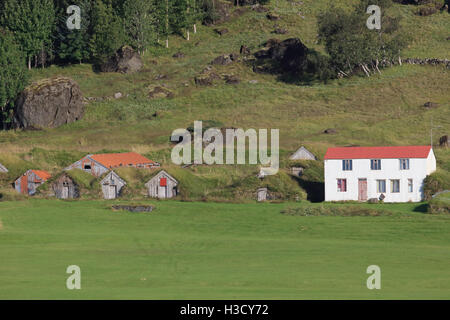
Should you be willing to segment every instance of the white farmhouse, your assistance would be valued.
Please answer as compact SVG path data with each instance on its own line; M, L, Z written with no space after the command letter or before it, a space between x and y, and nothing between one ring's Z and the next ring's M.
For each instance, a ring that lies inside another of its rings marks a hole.
M418 202L423 200L423 182L426 176L436 171L436 159L431 146L392 146L390 147L345 147L329 148L324 158L325 194L325 201L345 201L349 200L364 201L373 198L382 199L386 202Z

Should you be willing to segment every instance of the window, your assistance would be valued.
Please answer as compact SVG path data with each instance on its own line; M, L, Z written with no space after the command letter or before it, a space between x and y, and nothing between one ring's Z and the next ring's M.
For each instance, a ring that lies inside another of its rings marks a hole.
M379 180L375 181L377 182L377 193L385 193L386 191L386 180Z
M352 160L343 160L342 163L342 170L345 171L352 171Z
M391 180L391 192L394 193L399 193L400 191L400 180L396 179L395 180Z
M91 165L89 164L85 164L84 166L84 170L91 170Z
M381 170L381 160L379 159L375 159L371 160L371 170Z
M408 170L410 169L409 160L410 159L399 159L400 163L400 170Z
M413 192L413 179L408 179L408 192L411 193Z
M346 184L347 179L337 179L337 182L338 192L346 192L347 190L347 182Z

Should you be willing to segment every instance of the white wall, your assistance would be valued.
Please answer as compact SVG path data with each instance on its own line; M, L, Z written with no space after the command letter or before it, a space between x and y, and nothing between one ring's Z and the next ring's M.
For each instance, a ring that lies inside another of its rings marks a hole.
M353 171L342 171L342 160L324 160L325 176L325 201L335 201L358 200L358 179L363 178L367 178L367 191L368 199L373 198L379 198L380 193L377 193L377 184L376 180L386 180L386 185L385 202L420 202L423 198L423 181L426 176L436 170L436 162L433 151L431 152L427 159L418 159L414 158L410 159L410 166L409 170L400 170L399 159L382 159L381 164L381 170L370 170L370 159L353 159ZM339 178L347 179L347 192L338 192L337 181ZM400 179L400 193L391 193L391 179ZM413 193L408 192L408 179L413 179Z

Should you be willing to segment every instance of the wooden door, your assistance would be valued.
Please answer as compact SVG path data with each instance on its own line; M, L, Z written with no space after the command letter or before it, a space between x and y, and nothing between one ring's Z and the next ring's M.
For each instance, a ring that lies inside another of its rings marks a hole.
M361 201L367 201L367 179L359 179L358 182L358 200Z
M158 189L158 196L159 198L163 198L163 199L167 197L167 187L165 186L159 186Z
M62 199L67 199L69 196L69 187L67 186L63 186L62 191Z
M108 195L109 195L108 199L115 199L117 196L117 186L113 185L110 185L108 189L109 189Z

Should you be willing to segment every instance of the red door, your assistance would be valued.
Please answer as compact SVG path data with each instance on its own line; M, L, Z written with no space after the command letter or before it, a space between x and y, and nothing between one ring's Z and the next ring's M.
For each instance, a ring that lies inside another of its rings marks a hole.
M361 201L367 201L367 179L359 179L358 182L358 200Z

